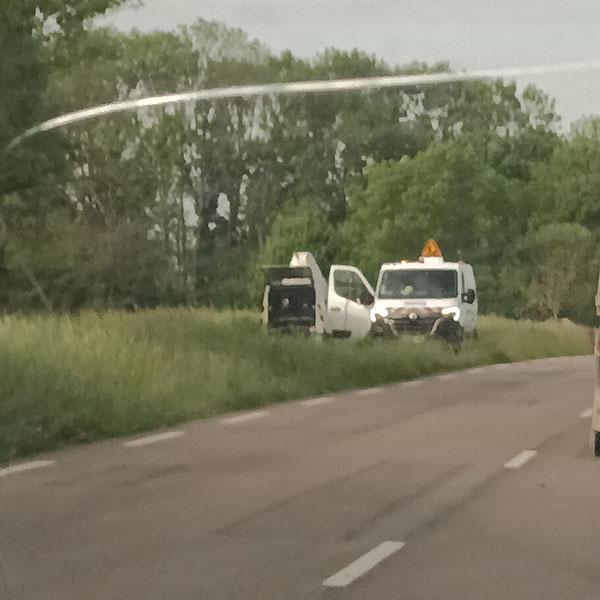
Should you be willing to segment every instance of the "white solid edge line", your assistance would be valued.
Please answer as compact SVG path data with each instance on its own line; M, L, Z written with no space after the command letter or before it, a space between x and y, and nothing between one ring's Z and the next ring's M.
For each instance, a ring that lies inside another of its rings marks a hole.
M262 418L268 415L268 411L261 410L230 417L221 419L221 423L225 425L233 425L243 423L261 418Z
M510 469L517 469L519 468L537 456L537 451L533 450L525 450L509 461L503 465L504 467Z
M360 396L368 396L377 394L383 391L383 388L379 387L375 388L372 388L360 390L355 393Z
M328 404L334 401L334 397L319 397L305 400L301 402L302 405L307 407L318 406Z
M185 434L183 431L172 431L168 432L146 436L125 442L122 444L126 447L140 447L164 441L181 437Z
M590 407L581 412L579 416L580 419L587 419L592 417L593 415L593 408Z
M12 465L4 468L0 470L0 477L3 477L19 473L35 470L52 466L56 463L52 460L47 460L45 461L34 461Z
M405 545L403 542L391 541L385 541L356 560L324 581L323 585L327 587L345 587L372 569L384 560L399 550Z

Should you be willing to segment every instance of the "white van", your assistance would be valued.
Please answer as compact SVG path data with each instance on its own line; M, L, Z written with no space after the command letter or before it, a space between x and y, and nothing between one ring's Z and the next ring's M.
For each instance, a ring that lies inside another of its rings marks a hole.
M460 262L445 262L440 258L424 258L422 262L414 263L386 264L382 266L379 276L374 306L371 311L372 331L374 335L396 335L407 333L437 336L454 343L461 343L465 335L475 337L477 333L478 304L473 270L470 265Z
M478 301L474 273L471 266L463 262L445 262L437 245L431 240L426 243L420 260L413 262L386 263L381 267L375 292L362 273L356 267L335 265L331 269L329 280L328 311L330 326L334 335L344 333L350 337L362 337L369 333L375 336L395 337L406 334L431 335L459 345L465 336L477 337Z

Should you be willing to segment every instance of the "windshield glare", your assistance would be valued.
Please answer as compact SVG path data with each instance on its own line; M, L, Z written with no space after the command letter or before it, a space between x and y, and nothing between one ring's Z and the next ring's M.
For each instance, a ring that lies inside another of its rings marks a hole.
M455 298L457 294L457 272L452 270L389 270L383 272L378 293L379 299L432 299Z

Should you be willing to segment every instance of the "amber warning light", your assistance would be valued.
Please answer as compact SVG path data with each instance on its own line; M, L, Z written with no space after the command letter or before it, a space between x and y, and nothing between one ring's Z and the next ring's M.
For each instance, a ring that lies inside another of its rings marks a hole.
M435 240L429 239L425 244L421 253L421 258L428 258L433 257L442 258L442 254L439 246Z

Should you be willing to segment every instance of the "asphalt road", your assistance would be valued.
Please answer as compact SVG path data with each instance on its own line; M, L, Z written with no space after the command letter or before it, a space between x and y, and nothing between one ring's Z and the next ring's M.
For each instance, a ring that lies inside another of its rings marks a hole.
M118 440L58 452L0 471L0 596L1 600L126 600L317 599L371 600L600 599L600 461L593 458L588 445L593 364L590 357L490 367L398 385L271 407L264 411L193 423L165 435L135 440Z

